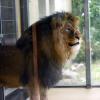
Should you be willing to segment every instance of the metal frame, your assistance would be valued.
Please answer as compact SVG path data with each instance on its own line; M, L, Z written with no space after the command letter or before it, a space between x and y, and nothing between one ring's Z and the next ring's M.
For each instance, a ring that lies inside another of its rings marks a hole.
M4 97L4 91L3 87L1 88L0 89L0 100L5 100Z
M23 33L28 26L28 7L27 9L28 5L28 0L20 0L20 5L21 19L21 33Z
M7 34L3 33L2 26L3 22L6 21L7 22L8 21L12 21L16 23L16 19L17 18L13 19L2 19L1 17L0 21L1 19L1 23L0 24L1 24L1 28L0 39L0 43L4 45L8 43L6 42L9 41L8 45L9 43L11 46L11 41L13 45L14 44L16 40L16 34L14 33L17 32L17 26L16 28L17 24L16 24L15 29L15 31L16 32L11 33ZM15 6L15 0L13 2L14 5L12 6L10 6L10 8L15 9L16 9ZM0 8L2 7L5 8L3 7L9 8L9 6L7 5L8 6L4 6L0 4ZM14 13L14 15L16 15L16 11L12 13ZM2 11L1 12L1 8L0 11L0 15ZM5 12L4 11L4 13L5 13Z
M84 19L84 26L85 40L85 55L86 69L86 84L87 88L90 88L91 86L91 46L90 33L90 25L89 12L89 7L88 3L89 5L88 0L84 0L84 16L85 14Z

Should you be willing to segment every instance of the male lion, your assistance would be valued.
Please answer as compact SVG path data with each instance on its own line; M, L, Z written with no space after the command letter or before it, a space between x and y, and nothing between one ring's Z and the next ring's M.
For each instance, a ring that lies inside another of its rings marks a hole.
M17 41L15 46L0 46L0 86L11 87L16 87L23 86L27 87L31 85L28 84L34 85L31 78L33 74L33 57L32 55L34 52L32 45L33 41L32 40L32 29L33 25L35 28L34 32L36 32L37 38L37 44L38 64L38 73L41 90L41 95L43 94L45 97L45 90L55 85L62 77L62 70L63 66L67 61L72 60L77 53L78 53L80 46L81 35L79 30L78 29L79 22L79 18L75 16L70 13L64 13L66 12L59 13L58 11L58 13L51 15L40 20L35 23L28 28L21 36ZM42 98L41 96L41 100L43 100Z

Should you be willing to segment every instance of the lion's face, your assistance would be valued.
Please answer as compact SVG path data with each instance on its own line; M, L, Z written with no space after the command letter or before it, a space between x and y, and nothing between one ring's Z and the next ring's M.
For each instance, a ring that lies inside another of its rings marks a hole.
M41 47L42 51L43 52L40 52L41 55L44 54L46 55L43 57L42 55L41 59L42 64L45 64L40 66L43 66L41 67L42 71L40 75L41 76L45 78L42 78L46 80L47 81L41 80L44 81L44 84L50 86L53 84L57 83L62 77L62 67L64 67L64 65L69 63L70 61L70 60L74 59L78 52L80 48L81 34L79 30L78 29L78 24L79 22L77 18L76 17L69 14L68 13L69 19L66 15L64 19L64 14L63 17L59 15L53 16L52 17L52 23L50 23L51 27L50 29L53 31L50 31L49 29L49 34L44 35L46 36L41 36L40 46L38 47ZM48 30L48 26L47 29L45 28L47 30ZM46 24L47 26L47 23Z
M67 60L73 59L74 57L78 52L80 47L81 35L80 31L78 30L79 22L79 18L76 17L69 13L57 13L43 19L34 24L34 25L36 28L37 37L39 53L40 57L43 53L44 54L46 55L48 59L51 59L61 64ZM21 49L21 50L26 52L26 53L32 50L32 27L34 26L31 26L21 37L17 42L17 47Z
M65 25L65 26L63 30L63 33L66 46L66 50L67 56L66 55L67 60L70 60L74 59L79 51L81 43L81 34L78 28L74 26L71 25L73 24L69 24Z
M66 17L67 18L63 20L65 21L61 20L60 21L56 19L55 24L54 24L56 28L54 28L53 33L53 38L52 36L53 42L52 46L53 45L52 49L53 48L54 48L52 51L52 53L54 49L54 52L53 54L56 60L57 58L58 62L64 63L66 60L71 60L75 58L80 48L81 40L81 34L78 28L79 24L79 19L76 19L78 18L74 16L70 16L68 13L69 17L70 18Z

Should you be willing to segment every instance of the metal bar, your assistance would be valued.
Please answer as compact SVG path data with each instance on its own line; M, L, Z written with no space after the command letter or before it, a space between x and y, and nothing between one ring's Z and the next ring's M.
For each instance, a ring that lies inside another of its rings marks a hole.
M91 86L91 47L90 34L90 28L89 30L90 26L89 13L89 5L88 0L84 0L84 26L85 40L85 55L86 69L86 84L87 88L90 88Z
M0 89L0 100L4 100L4 90L2 86Z
M28 8L27 1L28 0L20 0L20 6L21 18L21 32L23 33L28 27L28 16L29 18L28 14L28 10L27 6Z

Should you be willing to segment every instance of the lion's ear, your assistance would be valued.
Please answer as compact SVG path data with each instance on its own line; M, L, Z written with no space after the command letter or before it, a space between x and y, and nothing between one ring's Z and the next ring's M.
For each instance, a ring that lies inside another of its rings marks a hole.
M68 14L67 19L68 21L69 19L69 21L74 27L78 27L80 23L80 18L77 16L71 15L73 14Z
M75 26L79 26L80 22L80 20L79 16L75 16L74 20L74 24Z

